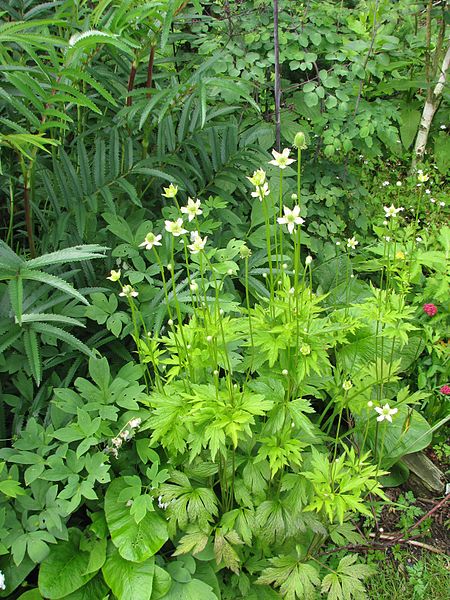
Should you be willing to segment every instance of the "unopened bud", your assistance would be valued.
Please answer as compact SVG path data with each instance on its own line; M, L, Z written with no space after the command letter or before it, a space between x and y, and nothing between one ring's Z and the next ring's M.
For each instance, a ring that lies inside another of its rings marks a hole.
M300 131L295 135L294 140L294 146L301 150L307 148L305 134Z

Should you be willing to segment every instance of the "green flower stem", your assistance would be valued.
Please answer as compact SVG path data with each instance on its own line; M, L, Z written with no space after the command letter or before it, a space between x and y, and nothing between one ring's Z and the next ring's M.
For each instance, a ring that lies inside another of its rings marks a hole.
M270 308L273 318L274 314L274 280L273 276L272 253L271 240L270 225L270 221L268 212L268 208L264 198L262 201L265 221L266 237L266 243L268 256L269 268L269 277L270 299Z
M167 281L165 276L164 267L157 251L155 247L153 247L155 257L157 262L160 269L161 274L166 305L169 317L173 322L173 314L170 305L170 300L168 294L168 290ZM182 357L181 348L178 342L178 337L174 331L174 340L177 350L178 357ZM173 277L173 269L171 272L171 277ZM187 357L188 356L186 347L185 349ZM186 378L183 378L184 383ZM181 322L180 327L181 329Z
M249 292L249 261L248 256L245 259L245 287L246 305L249 324L249 331L251 347L251 361L249 369L249 374L252 370L254 353L255 348L254 346L253 329L251 313L250 305Z
M282 194L283 186L283 171L284 170L280 169L279 188L279 217L282 217L283 213L283 192ZM280 268L283 261L283 234L280 228L280 247L279 245L280 255L278 268L280 273ZM275 244L277 251L277 255L278 257L277 236L277 218L276 211L274 211L274 222L275 240Z

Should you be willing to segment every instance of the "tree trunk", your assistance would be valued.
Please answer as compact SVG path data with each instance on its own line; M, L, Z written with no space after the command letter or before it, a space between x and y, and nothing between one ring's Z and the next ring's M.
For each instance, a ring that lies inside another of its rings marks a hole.
M438 81L432 93L427 95L427 99L425 103L420 123L415 145L412 163L412 170L415 170L416 165L423 157L426 147L429 133L433 118L439 106L445 85L450 63L450 45L446 53L441 67Z

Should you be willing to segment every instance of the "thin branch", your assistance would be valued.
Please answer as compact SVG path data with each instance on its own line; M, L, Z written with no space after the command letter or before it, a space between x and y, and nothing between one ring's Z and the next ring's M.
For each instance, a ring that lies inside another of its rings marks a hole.
M275 115L276 137L276 142L277 150L280 151L281 135L281 121L280 117L281 95L280 65L279 62L279 48L278 25L278 19L279 11L278 0L274 0L273 10L274 26L274 51L275 73L274 98L275 100Z

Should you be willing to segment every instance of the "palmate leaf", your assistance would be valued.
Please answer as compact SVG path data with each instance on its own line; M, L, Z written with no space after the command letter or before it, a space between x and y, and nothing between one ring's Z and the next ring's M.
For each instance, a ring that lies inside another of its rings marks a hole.
M257 581L258 584L274 585L280 588L281 595L286 600L311 600L316 597L316 589L320 584L320 580L317 568L311 564L298 561L297 557L289 556L280 556L269 560L273 566L265 569Z
M364 600L367 596L362 581L377 571L371 566L360 564L354 564L358 558L358 555L349 555L341 559L338 566L333 573L326 575L322 581L322 593L328 593L328 600Z

